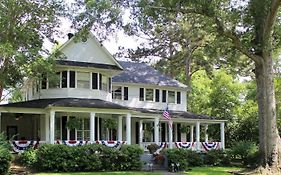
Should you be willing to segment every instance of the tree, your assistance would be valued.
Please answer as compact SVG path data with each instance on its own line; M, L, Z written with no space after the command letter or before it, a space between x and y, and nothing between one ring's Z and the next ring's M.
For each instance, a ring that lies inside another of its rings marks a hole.
M273 80L273 64L272 51L281 45L278 39L280 36L280 19L276 18L281 16L279 9L281 2L280 0L252 0L239 4L240 1L209 1L205 0L195 1L172 1L161 0L157 1L146 1L148 8L152 8L159 14L165 13L167 11L172 11L180 15L198 14L202 21L203 22L207 20L212 22L213 30L209 31L217 35L217 37L226 43L230 43L236 50L245 55L254 63L255 69L254 71L257 85L257 96L259 120L259 148L261 161L260 164L261 165L260 170L266 173L273 173L280 170L281 162L280 138L278 133L276 119L276 111L275 96Z
M24 77L29 76L36 77L45 71L51 73L51 58L47 60L41 55L48 55L47 51L43 47L44 39L50 39L52 42L60 24L58 17L64 15L64 7L60 0L51 0L47 1L43 0L36 1L28 0L1 0L0 3L0 102L2 98L3 89L15 88L17 86L21 83Z

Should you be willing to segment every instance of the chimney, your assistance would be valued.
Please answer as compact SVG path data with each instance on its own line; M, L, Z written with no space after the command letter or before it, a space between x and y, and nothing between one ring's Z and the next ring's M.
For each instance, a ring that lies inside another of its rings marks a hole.
M67 36L68 34L68 39L70 39L75 35L72 33L68 33Z

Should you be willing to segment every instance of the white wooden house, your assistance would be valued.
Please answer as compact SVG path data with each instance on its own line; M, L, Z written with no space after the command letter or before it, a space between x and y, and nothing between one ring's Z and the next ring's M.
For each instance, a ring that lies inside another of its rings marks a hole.
M39 83L29 80L24 89L24 101L0 105L0 131L5 132L9 138L13 136L15 148L22 150L28 145L46 143L62 143L73 145L91 143L102 143L111 146L122 143L131 144L138 144L145 148L148 144L155 143L163 146L188 148L196 150L224 149L224 126L225 120L218 120L212 117L190 113L186 109L186 95L188 87L178 81L164 75L144 63L117 61L91 33L88 38L80 42L74 42L73 36L60 48L66 58L56 61L56 71L59 78L58 82L50 82L47 76ZM209 142L207 128L211 125L220 125L220 139ZM168 121L161 115L167 106L171 117L173 129L169 129ZM67 122L74 118L79 122L79 126L74 129L68 129ZM188 135L180 130L182 125L191 127ZM116 123L116 127L110 130L106 127L109 121ZM203 127L205 133L201 138L200 133Z

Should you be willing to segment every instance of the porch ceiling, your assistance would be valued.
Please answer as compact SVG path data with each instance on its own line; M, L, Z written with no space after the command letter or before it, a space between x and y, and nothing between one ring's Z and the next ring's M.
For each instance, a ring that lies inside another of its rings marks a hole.
M128 109L127 107L116 104L111 102L105 101L98 99L92 99L72 98L53 98L51 99L40 99L27 101L21 102L12 103L1 105L0 106L0 111L1 113L1 108L11 107L16 108L39 108L43 109L49 107L70 107L89 108L94 108L113 109Z

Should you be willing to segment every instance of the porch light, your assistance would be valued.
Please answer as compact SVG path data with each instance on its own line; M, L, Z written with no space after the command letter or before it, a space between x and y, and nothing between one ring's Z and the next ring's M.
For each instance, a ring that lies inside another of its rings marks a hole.
M17 119L17 121L21 119L23 116L23 114L17 114L15 118L16 121Z

